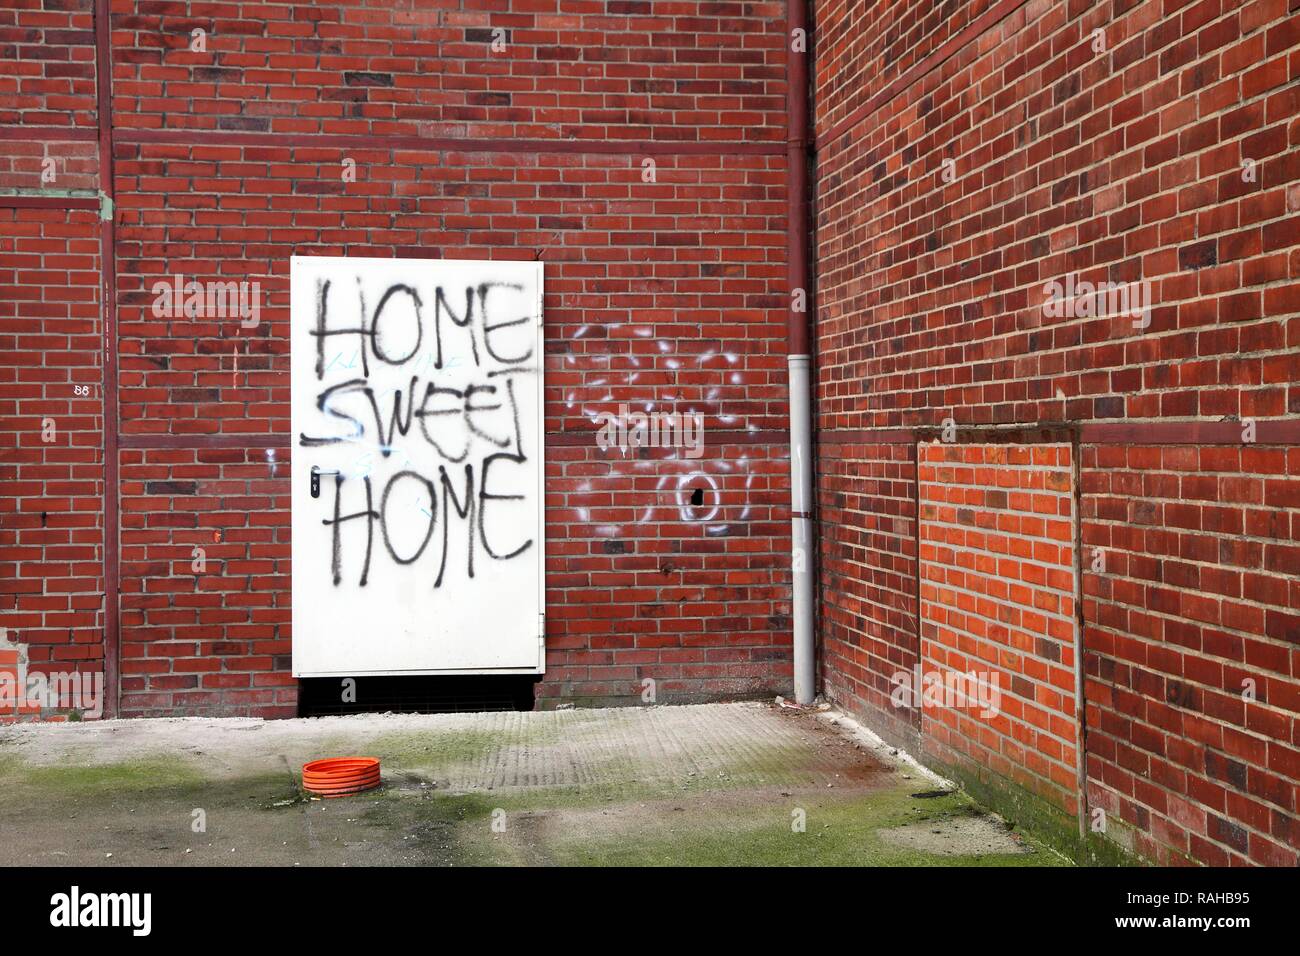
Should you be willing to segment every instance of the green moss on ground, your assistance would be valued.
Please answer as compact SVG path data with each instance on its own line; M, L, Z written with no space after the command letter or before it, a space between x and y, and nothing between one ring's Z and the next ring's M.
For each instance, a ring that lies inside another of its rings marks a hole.
M866 772L849 758L833 788L814 781L813 748L786 744L749 748L722 771L684 775L623 757L604 785L516 787L455 794L420 782L466 764L479 765L518 744L491 732L385 733L361 749L384 760L387 784L381 790L339 800L313 801L299 789L295 768L229 777L199 760L163 754L111 764L28 764L11 755L0 757L0 812L25 839L8 850L16 861L102 862L108 849L118 862L187 863L491 865L884 866L1056 866L1067 862L1035 840L1019 836L1027 852L941 853L946 835L937 834L935 852L882 839L881 831L919 823L937 824L983 814L965 791L919 796L934 788L924 779L885 769ZM202 836L189 832L192 809L204 808L209 828ZM1010 820L1042 825L1025 807L1010 806ZM583 731L580 717L555 730L555 735ZM803 833L791 828L796 809L805 813ZM540 744L530 727L526 747Z
M982 805L989 808L1018 828L1030 834L1044 845L1080 865L1139 866L1144 862L1100 834L1089 832L1081 839L1079 834L1078 819L1020 786L988 772L977 774L966 768L948 764L927 756L926 763L943 775L957 782Z
M932 799L915 798L916 787L910 785L863 793L714 791L640 802L615 799L603 793L563 788L457 795L432 793L420 797L391 793L365 816L370 825L401 832L417 848L428 835L437 854L460 865L546 864L588 866L1061 866L1068 862L1036 842L1022 838L1024 851L950 855L897 846L881 838L880 830L917 823L934 823L982 813L960 790ZM805 811L805 832L793 831L794 810Z
M26 764L13 755L0 759L0 780L6 781L5 789L35 791L51 797L114 793L120 791L143 791L177 789L201 784L205 777L195 765L182 759L158 757L114 763L92 764Z

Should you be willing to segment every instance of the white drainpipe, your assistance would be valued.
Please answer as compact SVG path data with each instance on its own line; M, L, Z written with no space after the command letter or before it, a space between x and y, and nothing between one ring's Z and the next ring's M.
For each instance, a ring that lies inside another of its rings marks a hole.
M788 359L789 377L792 528L792 615L795 701L803 706L812 703L815 693L814 580L813 573L815 550L812 516L813 476L811 421L811 364L809 355L790 355Z

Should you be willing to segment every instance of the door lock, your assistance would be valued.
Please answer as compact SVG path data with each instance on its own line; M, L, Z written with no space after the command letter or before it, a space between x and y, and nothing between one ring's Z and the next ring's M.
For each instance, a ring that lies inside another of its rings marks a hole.
M310 493L312 498L319 498L320 494L320 475L327 474L337 475L341 473L337 470L323 471L318 466L312 465L310 475Z

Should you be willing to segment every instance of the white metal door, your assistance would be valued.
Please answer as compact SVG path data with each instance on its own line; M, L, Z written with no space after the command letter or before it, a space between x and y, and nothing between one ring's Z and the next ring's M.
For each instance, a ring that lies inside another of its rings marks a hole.
M295 676L492 672L541 673L543 596L542 263L294 256L291 267L292 569L293 669Z

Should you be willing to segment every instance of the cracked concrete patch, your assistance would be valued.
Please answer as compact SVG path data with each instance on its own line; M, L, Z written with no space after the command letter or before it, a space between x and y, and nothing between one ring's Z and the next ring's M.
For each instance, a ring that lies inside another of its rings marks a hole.
M1032 848L1019 839L1000 819L992 815L965 815L946 819L938 819L878 830L877 835L886 843L902 848L944 856L976 856L990 854L1016 854L1033 852Z

